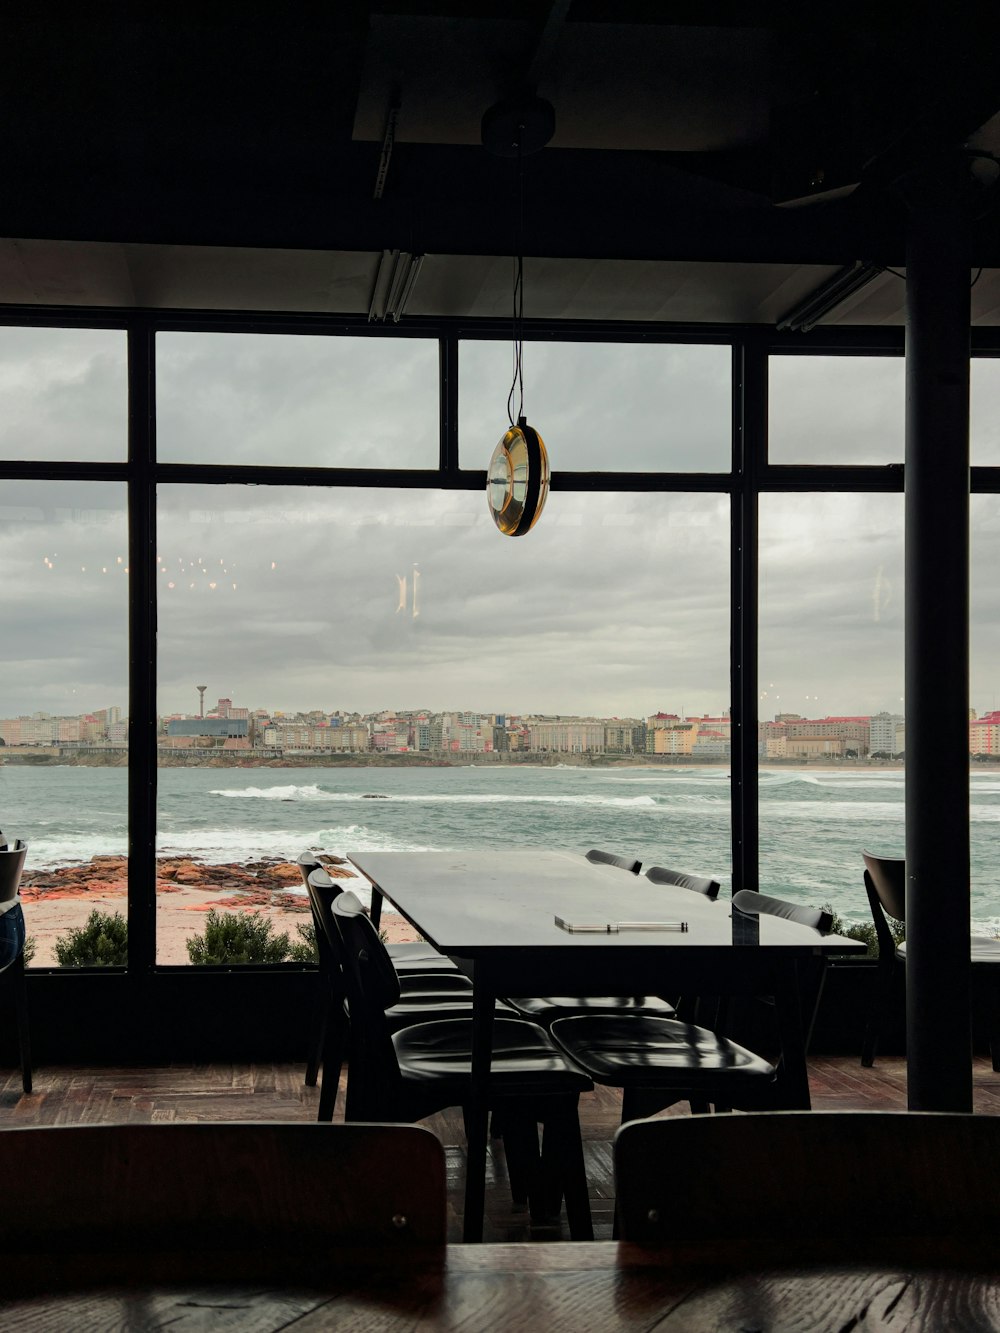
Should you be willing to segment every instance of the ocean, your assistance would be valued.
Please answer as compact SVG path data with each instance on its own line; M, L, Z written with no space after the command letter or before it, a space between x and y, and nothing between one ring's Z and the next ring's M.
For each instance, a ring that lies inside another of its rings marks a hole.
M534 767L492 765L440 768L170 768L159 771L159 852L217 863L294 857L303 850L440 850L517 844L583 852L594 846L638 856L643 862L711 876L730 887L729 776L727 769ZM760 885L765 892L816 905L830 903L847 921L868 921L861 850L902 856L904 841L904 775L900 769L762 770L760 788ZM50 869L86 861L95 854L125 854L127 773L124 769L7 765L0 765L0 828L29 842L28 869ZM1000 926L1000 774L975 772L970 776L972 817L972 916L981 930Z

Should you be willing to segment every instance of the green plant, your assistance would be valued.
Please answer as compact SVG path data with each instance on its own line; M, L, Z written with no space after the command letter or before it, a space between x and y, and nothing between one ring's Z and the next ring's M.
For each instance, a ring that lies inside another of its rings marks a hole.
M867 944L867 957L877 957L879 952L877 937L873 921L849 924L834 909L828 902L823 909L833 916L832 933ZM893 937L894 945L898 946L905 938L905 924L887 916L887 922Z
M36 937L28 936L25 941L23 952L23 958L25 966L29 966L35 955L37 948L37 942Z
M304 964L318 964L319 960L315 929L312 924L299 924L297 928L297 933L300 937L299 941L291 944L288 955L289 961Z
M195 965L276 963L284 961L289 951L289 937L287 932L274 937L272 923L267 917L242 913L220 913L213 908L206 914L204 935L187 941L187 949L191 963Z
M126 918L121 913L103 914L95 909L90 914L83 927L70 930L67 935L59 937L54 945L59 967L125 966L127 962L128 946L128 926Z

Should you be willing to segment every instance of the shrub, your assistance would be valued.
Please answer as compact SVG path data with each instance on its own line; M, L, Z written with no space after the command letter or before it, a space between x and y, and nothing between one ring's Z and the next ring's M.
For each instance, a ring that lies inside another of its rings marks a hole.
M29 966L36 952L37 946L37 942L36 938L32 936L27 936L25 942L23 952L23 958L25 966Z
M284 961L289 951L289 935L285 933L274 937L272 922L266 917L241 913L220 913L213 908L206 914L204 935L187 941L187 949L191 963L196 965L277 963Z
M299 940L291 945L288 955L290 961L303 964L318 964L319 960L315 929L312 924L301 924L296 927Z
M94 909L83 927L71 930L68 934L57 939L54 947L59 967L125 966L127 962L128 946L128 927L126 918L121 913L103 914Z
M873 921L849 925L833 908L831 904L825 904L823 909L831 914L833 918L832 933L865 943L868 957L877 957L879 952L877 937ZM905 938L905 924L887 916L887 922L893 937L894 945L898 946Z

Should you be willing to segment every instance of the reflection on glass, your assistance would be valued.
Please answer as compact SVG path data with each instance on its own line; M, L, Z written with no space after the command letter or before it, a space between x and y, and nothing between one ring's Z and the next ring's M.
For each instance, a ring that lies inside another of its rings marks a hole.
M869 920L860 851L901 856L904 824L902 755L905 751L903 559L903 496L898 494L770 494L760 496L759 801L760 879L762 890L816 906L828 903L849 922Z
M731 464L731 349L727 346L671 344L612 344L525 342L523 351L525 415L546 439L553 470L651 471L728 471ZM512 376L510 342L461 341L459 352L459 447L461 468L484 468L503 424Z
M31 461L122 461L127 453L126 333L119 330L0 327L0 459Z
M64 966L90 962L86 940L73 942L71 932L85 928L90 912L98 911L103 927L90 935L107 934L107 922L118 913L122 932L126 922L128 717L127 538L125 488L119 484L5 482L0 513L0 624L0 826L9 840L20 837L29 845L21 888L32 966L56 966L61 944Z
M160 461L294 466L436 468L439 454L438 343L431 339L182 332L156 335L158 447Z
M971 847L972 917L974 926L992 935L1000 924L1000 902L996 869L1000 859L1000 694L997 665L1000 660L1000 591L995 573L1000 565L1000 495L978 495L971 498L970 661L970 695L971 813Z
M352 850L482 847L510 841L582 852L595 845L633 852L645 861L726 879L729 873L728 496L553 494L529 542L500 541L479 492L428 491L417 508L411 491L166 486L159 489L159 608L158 959L166 963L188 962L187 940L205 934L205 907L233 915L256 911L291 952L309 918L293 858L309 848L343 856Z
M974 358L971 363L970 376L970 452L971 464L979 466L1000 466L1000 359Z
M774 356L769 357L769 393L768 458L774 464L875 464L902 463L904 455L904 363L902 357L821 356Z

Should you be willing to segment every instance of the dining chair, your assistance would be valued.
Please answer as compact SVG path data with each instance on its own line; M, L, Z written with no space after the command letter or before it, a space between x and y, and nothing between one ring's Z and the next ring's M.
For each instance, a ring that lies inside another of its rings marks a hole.
M0 982L12 992L16 1027L18 1036L22 1089L25 1094L30 1094L33 1086L29 1019L23 945L16 956L4 966L0 966ZM19 838L11 845L4 844L0 849L0 903L12 903L17 897L28 846Z
M876 935L878 951L878 970L875 998L870 1009L863 1042L861 1064L867 1068L874 1064L881 1032L890 1004L897 970L906 962L906 941L900 941L890 922L905 923L905 860L862 852L865 865L864 881ZM1000 941L983 935L971 935L970 954L975 998L977 1002L984 989L991 1060L994 1071L1000 1071Z
M748 1049L704 1027L675 1019L637 1015L627 1016L593 1015L555 1019L549 1030L557 1045L596 1083L623 1089L621 1122L654 1114L682 1100L687 1102L698 1112L713 1104L726 1109L766 1105L777 1072L774 1066Z
M313 928L319 967L309 1028L307 1062L304 1083L308 1086L316 1086L323 1053L331 1007L330 984L336 970L329 957L329 947L310 895ZM420 976L436 972L460 977L454 963L423 942L413 944L399 943L388 947L400 972L412 972ZM308 894L309 875L315 871L323 871L330 886L335 882L314 851L306 851L297 856L296 862ZM471 983L465 982L465 989L471 989Z
M876 993L868 1017L862 1046L861 1065L868 1068L873 1066L885 1016L891 997L897 966L905 963L905 942L897 943L888 919L901 923L905 921L905 859L879 856L863 850L865 887L876 935L878 954Z
M674 1262L701 1251L710 1261L776 1267L813 1261L831 1268L839 1264L896 1262L957 1264L967 1268L985 1259L992 1271L1000 1222L1000 1116L945 1113L812 1111L647 1120L624 1125L616 1133L613 1150L617 1214L621 1239L666 1250Z
M646 877L653 883L681 887L704 895L713 901L717 900L721 886L718 882L710 878L697 876L672 870L661 866L651 866L646 871Z
M332 901L332 913L343 943L350 1021L350 1075L347 1106L348 1120L417 1121L456 1105L467 1114L472 1092L472 1018L455 1018L419 1023L393 1032L385 1016L400 1002L399 978L384 947L356 895L346 890ZM496 1017L493 1026L492 1059L488 1098L490 1108L500 1117L510 1176L529 1177L527 1192L534 1218L547 1215L555 1202L564 1198L571 1237L576 1240L593 1239L593 1234L578 1113L579 1093L592 1090L592 1081L564 1056L542 1027L515 1017ZM537 1125L544 1127L539 1157Z
M277 1123L157 1123L9 1128L0 1133L0 1172L5 1203L0 1212L0 1249L4 1256L4 1296L36 1285L47 1291L72 1285L211 1282L320 1283L333 1271L348 1271L360 1264L416 1265L436 1255L441 1263L446 1239L446 1172L444 1151L437 1137L420 1126Z
M342 882L334 881L322 867L310 873L307 888L314 920L320 961L320 974L326 1006L323 1022L324 1040L318 1063L323 1067L317 1120L330 1122L334 1113L337 1090L347 1051L349 1028L349 1001L344 976L344 951L340 932L334 922L331 905L343 891ZM390 1031L434 1019L471 1018L473 1007L471 981L456 972L452 974L407 975L398 978L400 997L384 1017ZM504 1017L513 1016L513 1010L501 1001L496 1001L495 1014ZM390 964L395 972L395 965L390 956Z
M453 961L441 953L425 940L389 943L387 948L397 970L401 975L413 971L422 975L433 973L457 973L458 969ZM308 875L315 869L326 868L313 852L299 855L297 861L304 883L308 884Z
M741 890L732 896L733 910L749 917L771 916L792 921L816 930L823 935L831 933L833 926L833 914L824 908L817 908L749 890ZM808 1014L804 1049L808 1053L825 986L827 962L825 956L818 956L811 970L804 960L798 964L805 998L803 1007ZM760 996L760 1000L773 1006L772 997Z

